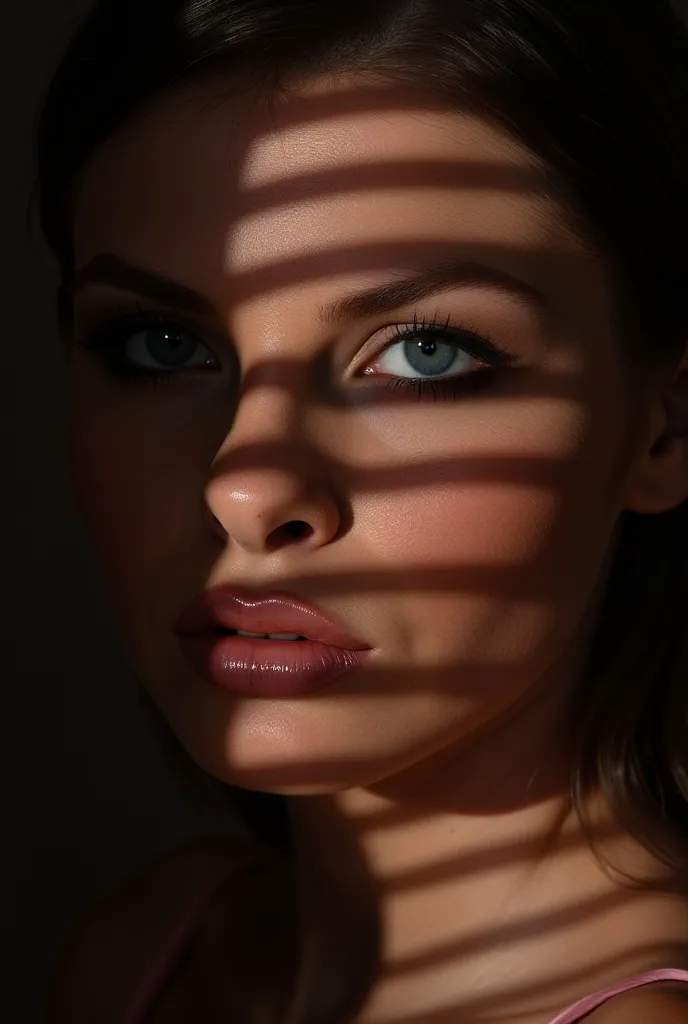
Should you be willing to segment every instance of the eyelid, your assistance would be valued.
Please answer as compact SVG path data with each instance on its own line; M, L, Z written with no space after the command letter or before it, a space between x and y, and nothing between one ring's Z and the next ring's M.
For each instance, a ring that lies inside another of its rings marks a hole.
M223 335L227 344L226 335L220 326L202 322L183 313L151 303L147 304L138 299L133 299L128 302L123 298L118 302L83 302L83 309L75 308L71 337L71 341L81 347L91 347L89 340L106 332L111 328L114 333L120 327L123 331L128 324L134 329L138 325L166 323L189 332L214 351L213 341L219 341Z
M93 353L101 352L105 354L109 351L114 355L119 349L123 358L127 344L138 334L159 325L188 334L200 346L204 347L218 370L226 361L226 354L218 337L208 338L209 332L183 317L169 315L158 311L144 310L139 313L133 313L129 310L126 314L106 314L91 321L87 327L74 334L73 343L77 346ZM198 364L188 370L201 368Z

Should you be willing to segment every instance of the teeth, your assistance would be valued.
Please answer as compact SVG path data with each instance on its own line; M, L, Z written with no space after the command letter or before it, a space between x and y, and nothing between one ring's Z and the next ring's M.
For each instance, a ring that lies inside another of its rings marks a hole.
M237 630L237 635L250 638L270 639L288 641L296 641L300 639L300 634L262 634L247 632L248 631Z

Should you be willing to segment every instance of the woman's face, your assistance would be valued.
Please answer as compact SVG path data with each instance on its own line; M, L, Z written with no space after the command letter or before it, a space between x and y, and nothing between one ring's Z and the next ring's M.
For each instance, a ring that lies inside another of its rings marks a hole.
M632 421L604 266L574 233L532 156L485 121L421 104L411 93L329 85L296 91L267 108L249 98L225 100L209 85L161 100L103 147L81 178L76 213L75 329L70 382L69 449L75 488L137 672L193 759L220 778L250 787L304 793L373 785L462 749L475 736L518 717L517 710L565 693L586 635L584 626L625 496L634 455ZM197 594L226 586L254 598L284 591L315 606L371 649L359 668L316 692L286 697L235 693L202 677L185 658L174 628L179 615Z

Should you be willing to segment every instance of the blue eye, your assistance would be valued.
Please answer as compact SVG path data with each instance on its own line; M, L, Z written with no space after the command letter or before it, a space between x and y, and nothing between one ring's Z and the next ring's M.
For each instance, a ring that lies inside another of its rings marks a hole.
M214 352L193 328L160 314L141 314L117 318L94 332L83 346L96 353L109 373L121 379L131 381L155 381L172 378L188 371L201 370L220 370L220 364Z
M394 391L412 393L417 397L448 398L478 391L486 387L499 369L514 364L515 358L485 335L472 330L435 321L420 321L415 314L412 324L396 326L388 343L364 372L367 377L380 376L387 387Z
M132 366L139 366L145 369L164 372L206 366L213 362L212 354L206 345L185 329L158 324L132 334L124 345L124 355Z
M419 332L413 337L399 340L388 347L378 358L377 362L383 371L391 376L410 379L429 378L436 378L469 372L482 364L461 346L460 341L454 339L444 340L439 332Z

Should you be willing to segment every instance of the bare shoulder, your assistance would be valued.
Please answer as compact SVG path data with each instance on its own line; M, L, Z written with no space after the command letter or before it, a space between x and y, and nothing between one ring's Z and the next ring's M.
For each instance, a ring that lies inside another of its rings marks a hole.
M124 1010L146 971L154 961L181 917L202 891L226 875L233 865L242 865L259 851L246 841L227 839L223 837L193 841L173 850L143 867L133 876L113 888L84 911L73 924L63 942L54 973L54 981L49 995L48 1024L91 1024L95 1019L101 1024L120 1024Z
M663 983L632 991L618 997L589 1017L592 1024L633 1024L688 1024L688 985L678 985L671 983Z

